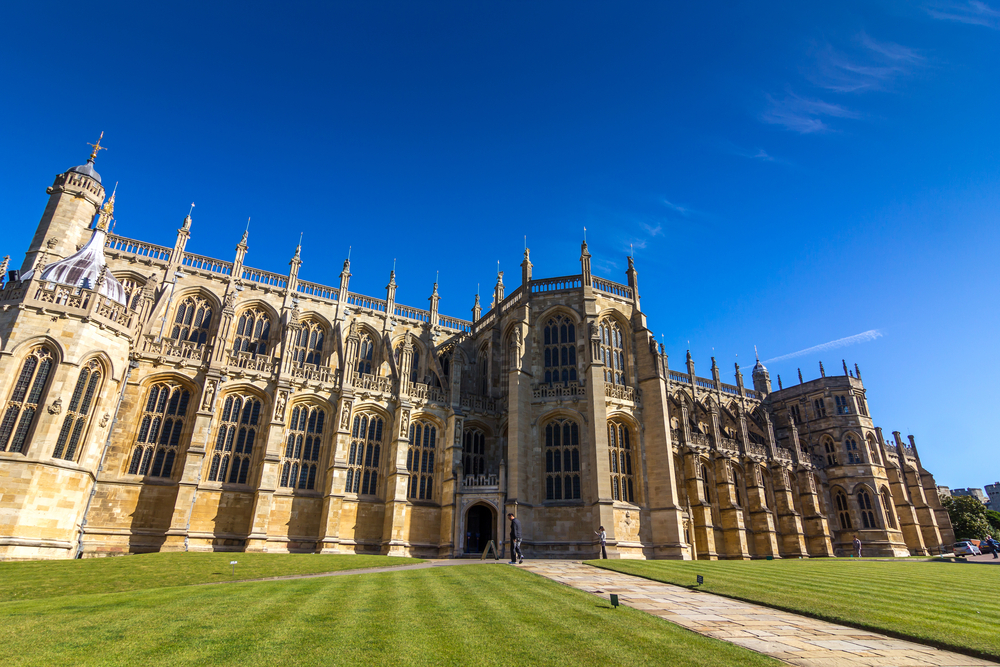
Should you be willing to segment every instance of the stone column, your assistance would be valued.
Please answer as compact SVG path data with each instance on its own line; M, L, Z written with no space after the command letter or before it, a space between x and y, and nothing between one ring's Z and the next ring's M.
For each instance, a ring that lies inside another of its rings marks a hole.
M281 452L286 421L287 405L290 401L290 390L281 388L276 394L273 415L266 432L265 449L261 465L260 476L255 493L253 511L251 517L251 525L247 542L246 551L267 551L267 539L273 496L279 481Z
M736 489L731 460L724 457L719 457L714 460L714 468L716 484L716 493L721 518L724 546L724 557L731 559L741 559L745 560L750 558L746 536L746 528L742 509L736 501Z
M747 463L746 485L748 498L747 502L750 515L751 525L754 535L756 555L760 557L780 557L774 515L767 505L767 498L762 473L762 465L752 460Z
M835 555L830 537L831 533L827 517L823 514L812 471L806 469L798 471L800 494L800 500L803 510L802 522L808 545L808 549L810 557L831 557Z
M383 555L404 556L409 555L409 526L407 494L409 475L406 465L406 458L409 447L409 426L412 407L408 401L402 401L395 413L393 423L393 436L388 440L386 448L386 484L382 550Z
M780 550L783 557L789 558L808 557L806 545L805 533L801 516L794 507L794 495L790 479L791 471L783 465L777 464L772 467L772 478L775 484L774 492L776 509L781 536Z
M353 394L349 392L342 395L338 408L338 416L331 454L328 458L328 466L324 480L324 493L321 517L320 542L318 546L322 553L335 553L347 551L341 547L341 527L340 522L344 501L347 467L347 457L350 445L353 403ZM353 533L347 538L353 541Z
M690 507L693 537L696 555L697 559L718 560L718 554L716 549L714 523L712 517L711 506L706 499L704 484L701 474L701 457L697 452L687 451L684 456L686 472L685 477L691 503Z

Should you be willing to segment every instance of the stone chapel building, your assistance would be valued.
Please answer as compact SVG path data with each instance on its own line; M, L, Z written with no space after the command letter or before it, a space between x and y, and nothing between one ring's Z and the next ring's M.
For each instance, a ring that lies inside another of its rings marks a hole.
M245 233L231 262L191 253L192 217L184 218L172 249L108 233L115 206L94 166L99 143L87 162L58 175L20 270L0 271L0 559L65 558L176 550L359 553L452 557L481 553L489 540L504 541L508 510L521 518L528 558L592 558L600 551L594 530L606 526L610 556L626 558L794 558L846 554L857 534L869 555L937 554L954 541L953 530L913 442L874 426L860 372L848 369L775 391L766 368L758 360L748 386L737 365L733 384L725 383L713 358L708 378L697 375L692 357L671 368L641 309L636 269L630 257L625 284L594 276L585 242L577 275L536 279L526 249L519 286L508 293L500 272L486 312L476 298L470 321L441 315L436 284L426 310L397 304L395 275L391 272L383 299L350 292L350 262L345 260L338 287L300 280L300 247L283 274L248 267Z

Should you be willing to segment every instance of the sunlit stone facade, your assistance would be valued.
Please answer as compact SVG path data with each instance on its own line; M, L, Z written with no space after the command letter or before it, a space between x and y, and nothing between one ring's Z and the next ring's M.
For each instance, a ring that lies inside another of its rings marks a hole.
M427 310L397 304L394 273L381 299L349 292L350 264L346 260L336 288L301 280L299 248L283 273L248 268L246 234L230 262L191 253L192 217L184 218L172 249L106 233L113 212L92 159L58 177L18 277L6 277L0 300L0 558L67 558L155 551L206 550L393 554L448 558L482 552L489 540L504 540L506 511L521 518L527 557L590 558L600 551L594 531L605 525L610 556L626 558L711 558L814 557L847 553L856 534L869 554L936 554L954 535L914 444L873 426L860 373L850 370L773 391L767 370L758 361L748 386L737 366L732 384L725 383L713 358L708 377L698 377L691 357L672 369L640 309L637 273L630 258L624 284L593 276L585 242L579 275L537 279L525 250L519 287L507 293L501 272L485 313L477 296L470 321L441 315L436 284ZM88 243L103 245L103 257L83 252Z

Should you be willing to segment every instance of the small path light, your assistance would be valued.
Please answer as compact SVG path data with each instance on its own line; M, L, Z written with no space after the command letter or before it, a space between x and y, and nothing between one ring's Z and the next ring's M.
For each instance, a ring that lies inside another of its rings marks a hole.
M235 560L234 560L229 563L232 567L232 576L235 577L235 565L239 562Z
M619 605L619 596L616 594L610 594L610 601L613 607L613 608L617 608Z

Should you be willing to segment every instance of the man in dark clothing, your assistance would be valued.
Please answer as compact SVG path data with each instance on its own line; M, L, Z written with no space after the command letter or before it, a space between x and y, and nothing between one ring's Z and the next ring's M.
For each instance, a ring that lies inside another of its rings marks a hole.
M519 521L512 512L508 516L510 524L511 559L510 564L514 564L523 563L523 555L520 548L521 538L521 525Z

